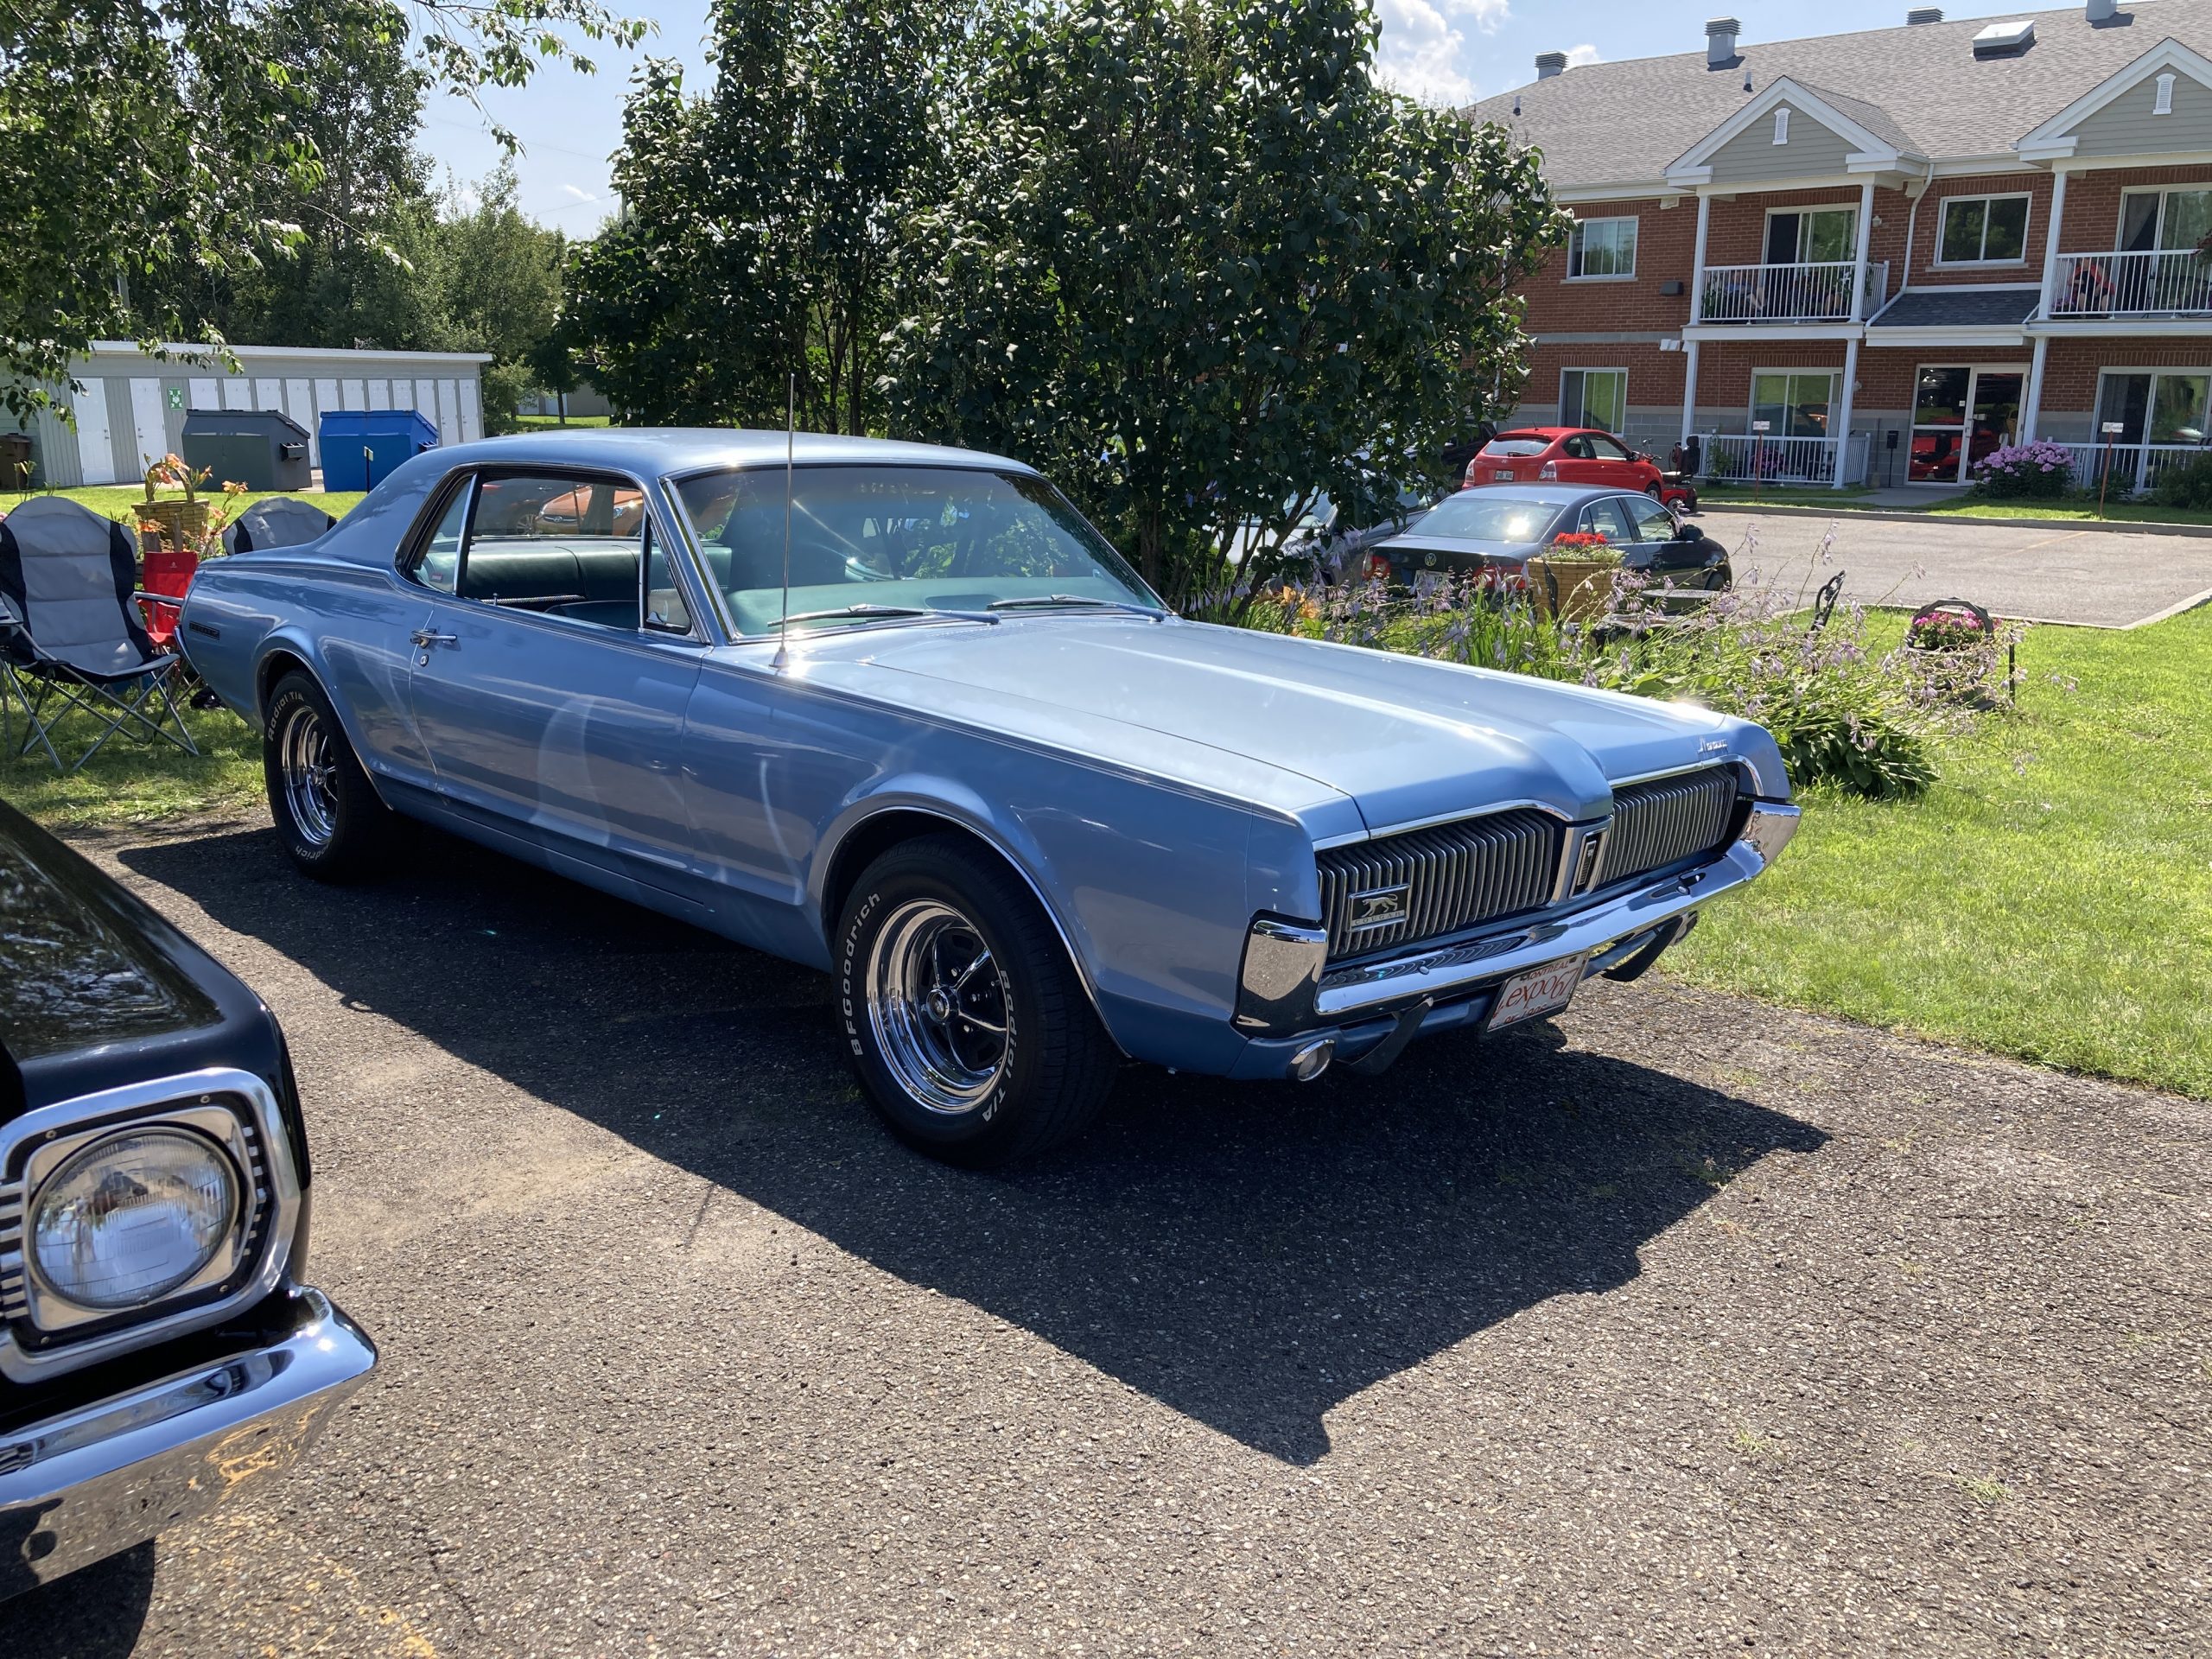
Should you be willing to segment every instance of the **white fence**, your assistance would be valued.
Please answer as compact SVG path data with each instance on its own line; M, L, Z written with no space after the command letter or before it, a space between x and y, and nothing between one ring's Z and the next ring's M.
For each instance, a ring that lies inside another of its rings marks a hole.
M1838 482L1838 442L1833 438L1777 437L1767 434L1702 434L1702 476L1733 483L1834 485ZM1850 435L1842 459L1842 483L1853 485L1866 480L1870 434L1860 432Z
M1853 308L1857 267L1854 260L1803 264L1708 266L1704 272L1695 321L1851 321L1872 314L1886 298L1889 263L1869 262L1859 308Z
M2147 493L2166 470L2212 454L2212 447L2198 444L2118 444L2064 443L2072 459L2075 487L2095 493L2101 485L2107 494L2115 497Z
M2169 251L2082 253L2058 257L2050 292L2049 314L2053 317L2212 312L2212 259L2191 249Z

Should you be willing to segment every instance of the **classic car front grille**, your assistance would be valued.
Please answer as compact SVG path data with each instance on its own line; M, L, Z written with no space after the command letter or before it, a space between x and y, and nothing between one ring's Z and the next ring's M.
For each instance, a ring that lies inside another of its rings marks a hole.
M1318 856L1323 914L1332 961L1426 939L1541 906L1549 897L1558 874L1560 828L1554 821L1541 812L1516 809L1321 851Z
M22 1317L26 1307L22 1278L22 1193L16 1188L0 1186L0 1325Z
M1621 787L1615 791L1613 817L1604 846L1596 886L1623 880L1717 849L1727 838L1737 805L1737 778L1732 767L1719 766Z

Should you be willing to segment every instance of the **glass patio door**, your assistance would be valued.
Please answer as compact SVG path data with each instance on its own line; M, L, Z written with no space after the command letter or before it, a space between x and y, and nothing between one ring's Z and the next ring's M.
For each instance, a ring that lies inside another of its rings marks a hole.
M1970 466L1999 448L2018 442L2020 410L2026 371L2018 368L1982 368L1963 365L1932 365L1921 368L1917 379L1908 470L1909 481L1952 486L1967 481Z

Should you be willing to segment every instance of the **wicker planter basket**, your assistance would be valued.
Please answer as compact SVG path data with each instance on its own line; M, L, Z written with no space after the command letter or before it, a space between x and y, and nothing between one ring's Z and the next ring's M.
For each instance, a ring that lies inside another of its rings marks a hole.
M1544 554L1529 561L1532 594L1540 614L1554 616L1562 621L1588 621L1604 617L1611 608L1614 579L1621 568L1618 559L1601 560Z
M133 504L133 510L139 522L160 524L162 543L178 550L197 546L206 531L209 516L209 505L206 500L162 499Z

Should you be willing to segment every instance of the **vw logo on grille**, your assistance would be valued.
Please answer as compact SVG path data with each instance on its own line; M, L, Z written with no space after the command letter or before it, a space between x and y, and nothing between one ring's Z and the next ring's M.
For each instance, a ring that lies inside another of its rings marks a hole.
M1351 931L1364 931L1398 924L1407 918L1410 886L1409 882L1353 893L1350 898Z

